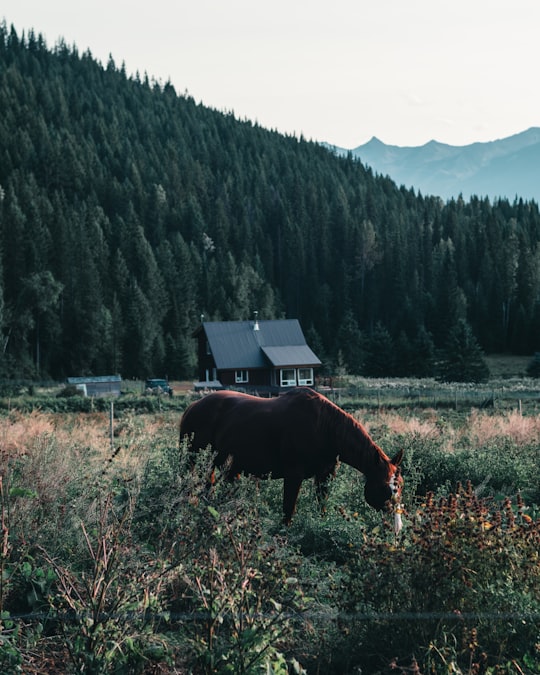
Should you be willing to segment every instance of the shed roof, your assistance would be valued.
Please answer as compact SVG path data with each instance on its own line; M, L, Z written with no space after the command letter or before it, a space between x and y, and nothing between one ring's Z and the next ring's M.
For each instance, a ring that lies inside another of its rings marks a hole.
M268 368L269 363L274 366L318 366L322 363L308 346L298 320L289 318L289 320L218 322L204 322L197 332L204 329L216 366L219 370Z
M96 376L74 377L67 377L67 384L78 384L101 383L121 383L121 376L117 375L113 375L111 376Z

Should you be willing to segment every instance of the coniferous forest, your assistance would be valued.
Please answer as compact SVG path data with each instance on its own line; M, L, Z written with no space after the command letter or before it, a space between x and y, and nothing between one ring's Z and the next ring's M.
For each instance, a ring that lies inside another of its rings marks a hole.
M207 320L249 319L257 309L260 318L299 318L310 344L329 368L340 364L350 372L371 375L430 375L435 352L464 331L485 351L528 355L540 349L540 215L535 202L460 198L448 202L396 186L390 179L375 175L355 159L336 157L318 143L264 129L231 113L212 110L144 74L129 75L110 58L106 65L60 41L53 49L34 33L19 35L4 23L0 25L0 327L1 331L0 376L57 379L69 375L121 373L125 378L166 374L173 379L193 376L195 355L191 334L203 314Z

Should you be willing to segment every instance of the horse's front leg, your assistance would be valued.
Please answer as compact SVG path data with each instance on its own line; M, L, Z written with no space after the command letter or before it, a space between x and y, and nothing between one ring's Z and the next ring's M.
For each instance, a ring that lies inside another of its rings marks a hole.
M316 496L322 514L325 516L331 480L335 477L336 466L331 468L331 469L316 475L314 479Z
M283 503L283 510L284 516L283 520L285 525L289 525L295 512L296 504L302 481L302 478L294 477L284 478Z

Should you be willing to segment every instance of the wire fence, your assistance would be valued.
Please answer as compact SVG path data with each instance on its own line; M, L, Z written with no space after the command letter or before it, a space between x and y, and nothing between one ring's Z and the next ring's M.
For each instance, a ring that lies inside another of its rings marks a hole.
M415 408L447 408L460 409L474 407L482 409L501 408L514 408L520 410L525 406L529 409L540 410L540 388L507 388L503 387L491 388L452 387L377 386L350 385L342 388L328 388L323 392L331 399L346 408L357 407L376 407L380 408L406 405Z
M540 622L540 611L518 612L496 611L477 612L445 611L387 612L342 612L323 610L310 610L302 612L291 612L284 611L249 613L250 622L255 619L266 620L279 616L287 620L291 619L314 620L375 622L423 621L503 621ZM211 620L216 617L209 612L136 612L132 611L108 613L78 612L69 611L65 612L41 611L9 615L10 621L17 623L45 622L80 623L91 618L103 623L109 620L129 622L137 620L149 623L155 622L182 623L201 622Z

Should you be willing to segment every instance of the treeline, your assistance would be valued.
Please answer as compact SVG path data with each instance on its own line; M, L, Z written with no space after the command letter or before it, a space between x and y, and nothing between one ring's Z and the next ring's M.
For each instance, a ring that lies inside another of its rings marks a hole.
M207 320L247 319L256 309L262 318L298 317L313 347L330 368L340 365L352 372L419 374L432 367L432 355L458 333L473 337L485 351L531 354L540 347L540 215L535 202L478 199L444 201L397 187L390 179L376 176L353 158L338 158L314 142L279 134L196 103L189 95L179 95L171 84L150 80L146 74L130 77L110 59L106 66L60 41L52 50L38 34L19 35L5 24L0 25L0 228L1 246L0 325L2 336L0 375L20 377L120 373L126 378L166 374L173 379L193 376L195 355L191 333L203 314Z

